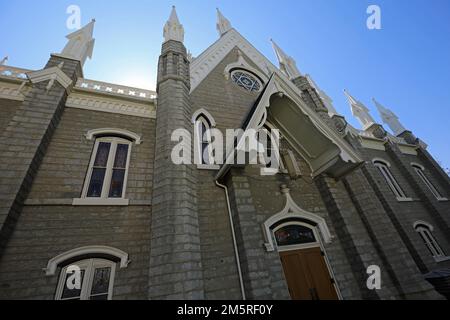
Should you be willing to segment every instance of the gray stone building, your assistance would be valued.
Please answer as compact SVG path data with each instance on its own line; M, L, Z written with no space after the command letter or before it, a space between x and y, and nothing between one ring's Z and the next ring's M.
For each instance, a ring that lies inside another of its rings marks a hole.
M299 299L441 299L450 263L450 179L427 151L427 145L403 127L394 113L374 101L389 129L374 121L365 105L346 92L354 115L361 122L362 130L352 127L334 108L331 100L310 77L299 72L294 60L273 43L280 65L276 67L260 53L218 12L219 39L196 58L190 57L183 43L184 32L174 8L164 30L156 92L84 79L82 67L86 59L92 55L94 21L69 36L67 45L60 54L52 54L42 70L26 70L1 64L0 72L0 299L7 299ZM233 136L222 149L211 147L218 137L210 132L225 134L228 128L260 131L265 128L279 133L280 139L267 144L266 155L280 154L275 169L272 162L235 164L233 153L245 142L242 136ZM177 164L172 158L179 141L186 152L199 161ZM73 275L80 275L80 286L68 287Z

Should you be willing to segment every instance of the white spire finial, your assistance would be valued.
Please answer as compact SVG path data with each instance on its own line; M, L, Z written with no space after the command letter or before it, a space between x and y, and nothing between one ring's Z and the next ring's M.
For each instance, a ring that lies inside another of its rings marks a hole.
M372 117L369 112L369 109L363 104L352 96L350 94L347 90L343 90L348 99L350 104L352 113L358 120L361 124L364 130L368 128L372 125L376 123L374 119Z
M84 27L70 34L65 37L69 40L61 54L70 58L80 61L83 66L87 58L92 58L95 41L93 34L95 19L94 19Z
M164 27L164 31L163 34L165 41L166 42L170 40L172 40L182 42L184 41L184 29L182 25L181 25L177 15L175 6L173 6L172 9L169 19L166 23Z
M378 110L382 118L383 122L389 126L395 135L398 135L407 130L405 128L400 122L399 119L392 111L387 108L386 108L379 103L374 98L372 99Z
M9 58L7 57L9 56L5 56L0 62L0 65L5 65Z
M232 28L230 21L226 18L223 15L217 7L217 29L219 33L220 36L224 35L227 32Z
M296 63L294 59L286 54L275 42L271 39L272 44L278 60L279 62L280 68L283 73L291 79L294 79L300 76L301 76L301 74L296 65Z
M338 113L334 107L333 102L333 100L323 91L321 89L315 82L309 74L306 74L305 76L312 87L315 88L326 107L330 116L337 115L338 115Z

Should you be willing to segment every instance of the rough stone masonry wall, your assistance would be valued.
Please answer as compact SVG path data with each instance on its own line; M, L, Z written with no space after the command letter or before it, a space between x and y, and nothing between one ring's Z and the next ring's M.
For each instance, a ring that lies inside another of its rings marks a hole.
M242 299L240 287L230 224L224 190L216 186L214 177L217 171L198 170L197 179L197 186L199 221L203 270L205 294L206 299ZM192 113L202 108L208 111L214 118L217 124L217 129L221 130L225 136L225 129L240 129L246 116L253 106L259 94L247 91L233 83L231 77L225 78L224 71L226 66L238 60L238 51L235 47L202 82L191 95ZM246 56L246 61L253 63Z
M420 180L411 180L416 178L416 172L410 172L406 176L404 170L411 170L406 166L412 162L427 166L416 156L402 154L398 150L390 152L368 149L361 149L361 153L367 161L366 168L366 173L375 183L374 187L380 192L384 206L388 209L398 222L405 235L406 242L411 244L410 250L419 262L419 269L423 268L422 272L427 272L437 268L442 267L442 264L436 264L422 240L413 227L414 223L419 220L426 221L434 226L433 234L441 245L444 251L449 252L450 248L445 231L449 227L441 220L436 220L436 212L430 212L430 208L424 202L421 198L420 193L428 193L427 196L432 194ZM399 202L391 191L384 178L374 166L371 161L376 158L380 158L388 161L391 165L390 170L393 175L408 197L412 198L413 202ZM436 199L428 198L439 211L439 214L448 219L448 202L440 202ZM427 175L431 181L445 194L446 189L442 186L429 174ZM395 158L402 158L401 163ZM397 152L393 157L392 152ZM420 266L420 260L424 264ZM429 170L426 169L426 174Z
M0 257L7 242L12 233L32 183L54 131L58 124L67 98L67 91L56 80L52 87L47 90L48 80L34 84L32 89L28 91L24 99L5 129L1 132L0 139L1 152L0 159L2 173L0 177ZM80 63L75 61L52 56L47 64L46 69L56 66L64 62L62 70L74 83L81 72Z
M13 234L0 261L0 298L23 299L54 299L59 272L54 276L47 277L42 269L46 267L48 260L66 251L84 246L101 245L117 248L128 253L131 262L127 268L116 270L113 299L147 299L150 240L150 227L154 148L155 120L122 115L69 108L65 108L60 122L51 140L22 211ZM88 130L109 127L130 130L142 136L143 141L141 145L132 145L131 158L126 195L130 202L129 207L114 207L108 206L92 207L86 206L76 207L71 205L73 198L80 197L94 144L84 136Z
M189 63L186 56L186 49L181 42L171 40L164 43L158 69L158 97L154 184L152 226L151 233L151 247L149 282L149 299L205 299L201 255L196 187L197 181L196 172L193 165L177 165L172 162L171 156L173 147L178 143L171 140L172 133L177 129L184 129L189 131L192 136L193 131L190 119L192 113L189 94Z
M400 296L388 275L383 276L383 290L377 293L367 290L366 283L367 278L366 269L369 265L376 264L383 266L383 261L371 240L370 236L343 185L330 178L325 186L318 184L310 178L310 170L305 161L297 156L297 161L304 177L296 181L291 181L287 175L265 176L260 175L259 167L248 166L244 169L234 169L230 172L228 180L231 201L246 289L248 296L253 298L284 299L289 297L287 290L282 268L277 252L267 252L264 247L264 237L262 231L262 225L268 218L282 210L286 203L286 198L280 193L280 185L285 184L290 187L293 199L300 207L325 219L334 238L331 244L323 244L342 298L347 299L390 299ZM332 199L334 207L329 204Z
M18 107L19 107L21 103L22 102L13 100L5 99L0 99L0 132L3 132L6 128L14 115Z

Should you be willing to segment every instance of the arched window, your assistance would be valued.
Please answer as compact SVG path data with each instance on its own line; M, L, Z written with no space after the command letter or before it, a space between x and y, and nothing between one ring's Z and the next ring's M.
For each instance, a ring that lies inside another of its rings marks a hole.
M425 245L428 249L433 257L438 260L445 257L445 253L444 252L432 234L433 228L432 226L426 223L421 222L417 222L414 226L415 229L418 233L422 239Z
M373 163L378 169L386 181L392 191L397 198L398 199L407 199L407 197L405 193L396 180L392 174L389 168L389 164L386 162L379 160L374 160Z
M131 141L122 138L114 137L97 138L95 144L88 172L86 185L83 193L83 197L88 198L100 198L104 199L113 198L124 198L131 148Z
M218 169L219 167L215 164L214 153L214 149L212 143L212 131L216 124L212 116L204 109L200 109L194 113L192 120L194 124L195 132L195 153L196 151L195 159L197 164L199 168L204 169Z
M420 178L423 182L428 188L435 197L439 200L443 200L445 199L441 194L429 180L425 174L424 171L424 167L421 166L417 164L412 164L412 166L415 171Z
M84 184L80 199L74 199L73 205L128 205L128 200L125 199L126 190L131 151L133 142L137 144L141 144L141 137L127 130L115 129L97 129L88 132L85 137L89 140L95 139L95 142Z
M112 300L114 279L116 263L108 260L93 258L74 262L62 268L60 275L55 300ZM76 284L76 280L73 278L79 276L79 288ZM79 273L73 270L78 269Z
M199 146L198 150L200 153L199 158L202 164L206 165L210 165L214 163L213 159L211 141L212 143L210 128L211 130L211 126L208 120L203 116L199 116L196 121L196 126L198 141L198 146Z
M290 246L288 247L296 246L309 245L313 244L320 245L316 237L314 230L309 226L305 224L298 222L289 222L291 223L286 223L279 226L274 229L274 234L276 242L278 248L283 247Z
M271 124L267 123L258 131L258 138L259 146L264 148L264 150L259 151L259 162L265 166L263 173L273 174L281 172L286 172L285 166L281 157L280 147L280 140L277 144L272 141L272 131L274 128ZM274 163L274 158L275 160L276 163Z

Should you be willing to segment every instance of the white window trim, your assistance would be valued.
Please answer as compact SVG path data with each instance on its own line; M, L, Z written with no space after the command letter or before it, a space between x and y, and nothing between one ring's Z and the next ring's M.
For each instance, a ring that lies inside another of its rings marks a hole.
M202 108L196 111L192 117L192 121L194 125L194 138L195 142L194 151L196 154L197 159L203 162L203 157L202 150L203 152L202 143L203 143L201 139L203 139L200 134L201 130L201 126L202 122L205 126L207 131L207 139L210 143L208 147L209 159L213 159L213 164L215 160L213 156L213 148L211 144L212 140L211 131L216 125L215 121L211 114ZM197 164L197 169L202 170L219 170L221 165L211 164L205 164Z
M141 136L135 133L128 130L116 128L102 128L100 129L94 129L87 132L85 136L87 140L94 140L96 137L101 136L122 136L127 138L135 142L136 146L142 144L142 140Z
M83 188L82 193L80 198L73 199L72 205L77 206L125 206L129 205L129 201L126 197L126 191L128 179L129 167L131 159L132 142L126 139L112 136L98 138L96 139ZM103 142L111 143L107 163L105 176L103 181L102 194L100 197L87 197L87 194L91 180L94 165L96 158L99 144ZM109 198L109 194L115 158L118 144L128 144L128 152L123 185L122 196L121 198Z
M422 221L418 221L414 223L414 228L417 233L419 233L421 237L424 242L424 244L430 252L436 262L440 262L450 260L450 257L446 256L442 248L432 233L434 229L433 226L428 223Z
M252 92L259 93L264 89L264 84L260 77L255 73L249 70L251 69L248 68L237 68L230 71L230 78L233 79L234 74L238 72L239 72L250 75L250 76L254 78L255 80L259 85L259 89L257 90L249 90L240 86L232 80L234 84L235 84L242 89L248 92Z
M90 259L82 260L71 264L63 268L62 269L59 277L57 290L55 300L63 300L61 296L62 296L64 288L66 284L66 277L65 277L67 268L72 265L76 265L85 272L82 284L82 289L80 295L80 300L88 300L90 297L90 293L92 289L92 285L93 279L95 273L95 269L108 267L111 268L108 291L108 300L112 300L116 265L116 263L105 259L99 258L92 258ZM75 300L73 299L63 299L66 300Z
M290 194L288 189L283 189L282 192L286 198L286 204L283 210L272 216L267 219L262 226L266 242L264 245L267 252L271 252L275 251L276 245L274 242L273 235L272 226L281 221L287 219L294 221L297 219L305 220L317 225L317 228L320 232L321 237L315 239L323 239L324 242L328 244L332 242L333 238L331 234L325 219L313 213L304 210L298 206L292 198Z
M376 158L378 159L373 159L372 163L379 171L384 178L389 187L393 193L396 197L397 201L402 202L408 202L413 201L413 198L407 197L405 192L399 184L395 178L390 170L391 164L384 160Z
M81 256L90 255L106 255L117 258L120 262L120 268L126 268L130 262L129 257L127 253L119 249L111 247L105 246L100 246L96 245L94 246L87 246L74 249L70 250L59 255L49 260L47 266L44 270L47 276L51 276L55 275L58 265L67 260Z
M428 178L425 174L425 169L422 165L415 163L411 163L411 165L416 173L419 177L423 183L424 183L433 195L438 201L447 201L449 200L441 195L441 194L434 185Z
M281 155L281 141L282 137L280 135L280 143L278 147L279 151L279 158L278 160L279 164L279 168L277 169L272 168L268 168L263 165L261 165L261 173L264 175L273 175L281 173L281 174L285 174L289 173L285 166L283 161L283 157ZM267 112L264 112L265 115L261 121L260 125L261 124L260 128L263 129L266 127L265 129L269 132L269 136L271 139L271 131L276 129L276 127L270 123L267 119Z

